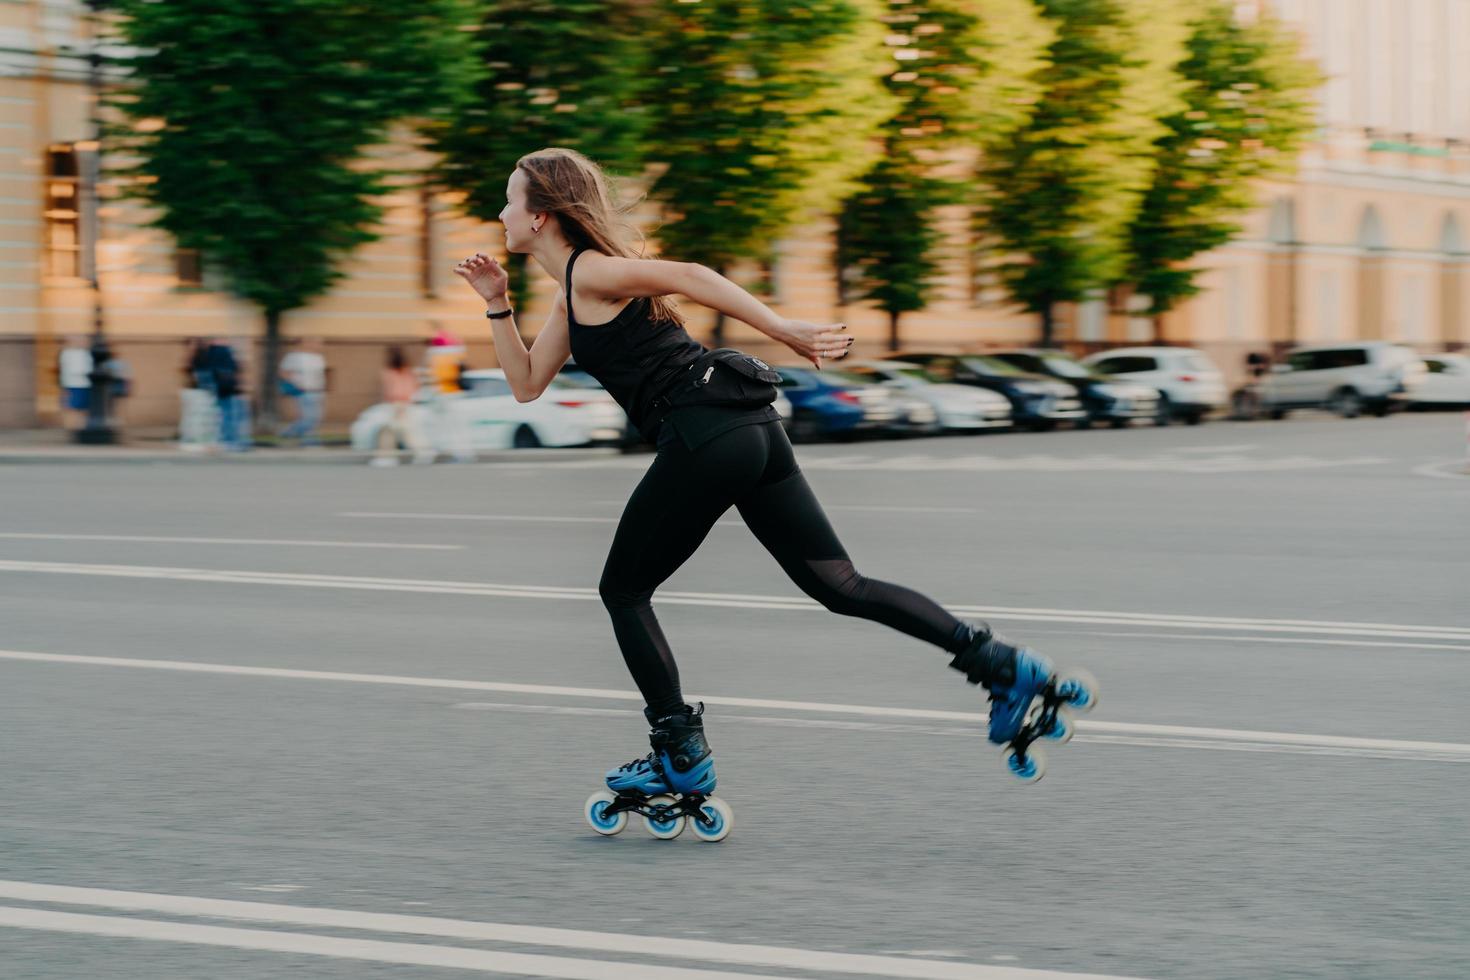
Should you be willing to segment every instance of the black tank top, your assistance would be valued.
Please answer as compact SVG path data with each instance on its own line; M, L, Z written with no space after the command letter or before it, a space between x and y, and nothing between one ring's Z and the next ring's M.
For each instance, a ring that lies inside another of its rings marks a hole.
M682 372L707 349L692 338L676 320L655 320L648 297L633 298L613 319L595 327L576 322L572 301L572 273L574 261L586 248L576 248L568 260L565 287L570 348L575 362L603 385L626 412L645 438L664 449L666 436L678 436L690 451L733 427L782 420L772 405L749 410L724 406L686 406L667 413L668 430L661 425L665 414L653 411L651 403L681 380Z
M564 279L570 347L575 363L603 385L647 439L656 439L659 420L650 413L651 402L673 384L679 374L705 350L676 320L654 318L648 297L639 297L630 301L613 319L600 325L579 325L573 311L572 265L585 248L577 248L569 258Z

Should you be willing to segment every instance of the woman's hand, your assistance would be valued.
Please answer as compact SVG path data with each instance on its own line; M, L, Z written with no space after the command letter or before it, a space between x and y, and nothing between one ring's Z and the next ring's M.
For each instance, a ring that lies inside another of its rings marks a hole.
M467 258L454 267L454 272L461 277L487 302L504 297L508 286L508 274L495 259L477 252L474 256Z
M845 333L847 326L843 323L822 325L796 320L783 320L772 335L805 359L811 361L816 369L821 370L823 360L835 360L844 357L853 343L853 337Z

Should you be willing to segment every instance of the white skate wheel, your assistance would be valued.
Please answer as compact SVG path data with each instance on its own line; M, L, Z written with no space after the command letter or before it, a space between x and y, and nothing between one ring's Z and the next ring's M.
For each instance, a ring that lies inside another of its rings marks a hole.
M1068 714L1059 708L1056 715L1053 727L1042 737L1053 744L1064 744L1070 741L1075 733L1075 724Z
M1028 748L1024 766L1019 761L1019 753L1012 747L1008 745L1002 749L1002 758L1008 772L1025 783L1033 783L1041 779L1046 770L1045 754L1034 744Z
M619 834L626 828L628 821L628 811L621 811L609 817L604 815L608 805L615 801L616 795L608 790L600 790L591 795L584 806L584 816L594 831L604 836L613 836Z
M1056 685L1058 692L1063 694L1066 703L1073 711L1090 712L1095 707L1098 700L1099 690L1097 680L1090 672L1083 669L1067 670L1057 678Z
M691 829L699 840L711 843L719 842L729 834L733 826L733 811L725 801L715 797L709 797L702 804L698 813L689 820Z
M662 820L656 820L647 816L643 817L645 827L651 835L658 839L665 840L671 840L679 836L685 828L686 818L680 813ZM644 805L649 808L655 808L661 805L672 808L678 804L672 795L660 795L648 799Z

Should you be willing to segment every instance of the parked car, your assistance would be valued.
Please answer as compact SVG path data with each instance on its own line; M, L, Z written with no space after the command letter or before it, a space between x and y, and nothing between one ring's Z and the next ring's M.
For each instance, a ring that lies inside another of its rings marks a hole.
M1251 418L1263 414L1279 419L1292 409L1327 408L1348 419L1366 411L1380 417L1414 399L1428 372L1423 361L1413 349L1388 342L1376 341L1336 345L1304 347L1289 352L1284 362L1274 365L1256 381L1235 393L1234 404L1236 417Z
M1427 373L1418 389L1414 392L1413 400L1415 407L1436 408L1470 408L1470 356L1457 353L1444 353L1423 356Z
M900 412L887 389L842 377L833 371L784 366L775 368L782 376L780 387L793 406L793 415L789 430L792 441L808 441L823 437L841 438L876 432L896 423Z
M588 387L604 391L600 382L570 359L559 371L558 377ZM623 419L623 433L618 444L625 449L632 448L644 442L641 434L624 412ZM783 426L789 430L793 411L792 403L779 390L772 405L781 417Z
M1062 421L1075 422L1086 418L1087 414L1073 387L1051 378L1023 371L1003 361L984 355L964 355L925 353L894 354L883 359L920 365L931 380L983 388L1002 394L1011 402L1013 423L1038 431L1053 429Z
M879 396L868 393L869 389L878 388L886 397L894 412L894 418L880 429L883 433L898 436L923 435L937 435L942 431L937 410L925 399L918 397L906 388L885 384L882 379L866 371L855 369L844 362L843 366L824 368L819 373L828 380L835 382L849 382L854 385L860 399L868 402Z
M452 394L439 393L432 385L421 388L409 410L411 421L433 450L463 457L479 450L613 444L621 437L625 415L609 394L556 377L541 398L531 402L517 402L501 369L465 370L460 378L466 390ZM382 402L363 411L351 425L351 445L362 452L374 449L392 414L392 406Z
M991 352L991 356L1026 371L1049 376L1072 386L1081 400L1088 417L1078 422L1079 428L1095 423L1121 428L1137 419L1156 420L1161 396L1156 389L1140 384L1109 378L1093 370L1068 354L1057 350L1039 349Z
M1103 375L1153 388L1160 393L1157 418L1162 424L1176 419L1197 425L1206 415L1226 406L1227 391L1223 375L1206 354L1196 349L1168 347L1130 347L1109 350L1084 357L1081 362Z
M936 424L940 431L969 431L1011 427L1012 415L1010 401L1001 394L980 387L941 383L931 380L920 365L899 361L865 361L845 365L844 371L865 379L901 390L908 396L922 400L931 406L936 414Z

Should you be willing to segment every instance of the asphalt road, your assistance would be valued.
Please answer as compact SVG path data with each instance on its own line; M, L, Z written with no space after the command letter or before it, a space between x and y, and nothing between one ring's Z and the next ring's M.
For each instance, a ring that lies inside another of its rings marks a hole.
M593 835L580 810L604 770L645 751L645 727L595 588L619 509L651 457L607 457L383 470L335 465L35 464L0 467L0 969L4 978L453 977L470 971L574 977L889 976L1023 980L1059 973L1151 978L1470 976L1470 477L1457 474L1466 436L1458 414L1348 420L1305 416L1285 422L804 446L797 453L860 571L922 591L1101 679L1103 701L1032 787L1011 779L980 734L985 701L935 649L873 623L835 616L804 598L731 513L654 600L691 696L702 698L734 831L722 844L654 841L637 823L616 839Z

